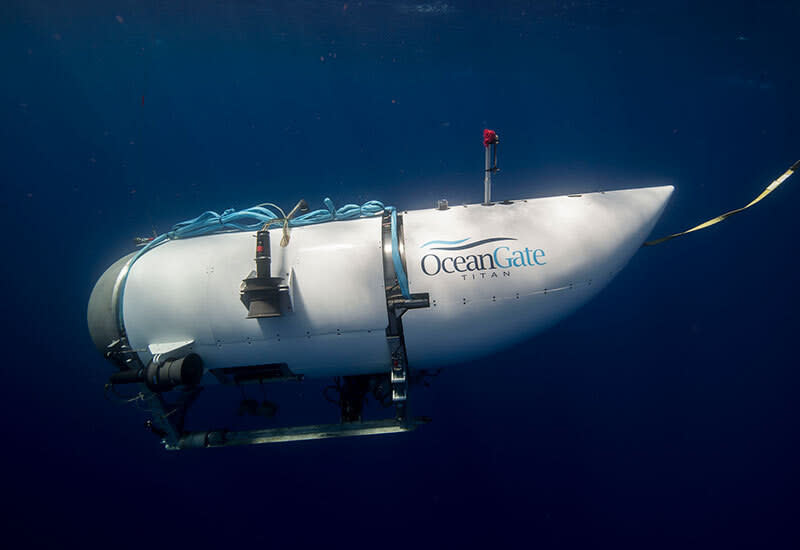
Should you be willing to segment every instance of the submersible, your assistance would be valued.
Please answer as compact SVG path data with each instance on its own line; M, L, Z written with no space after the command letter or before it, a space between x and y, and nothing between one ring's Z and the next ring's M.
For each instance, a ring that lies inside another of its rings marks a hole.
M264 206L220 215L209 213L181 225L114 263L98 280L88 304L88 322L94 344L117 368L106 389L133 388L151 412L148 425L170 450L407 431L430 419L410 414L411 382L430 371L488 355L535 335L570 314L604 287L644 243L674 190L669 186L492 202L490 177L496 169L497 134L485 133L486 177L483 203L452 206L443 201L431 209L402 211L374 202L335 210L329 201L326 209L304 214L304 201L288 214L279 215ZM238 432L214 426L197 432L184 430L185 414L204 386L245 384L335 376L341 422L335 424L293 425ZM363 420L361 406L368 392L393 407L391 418Z

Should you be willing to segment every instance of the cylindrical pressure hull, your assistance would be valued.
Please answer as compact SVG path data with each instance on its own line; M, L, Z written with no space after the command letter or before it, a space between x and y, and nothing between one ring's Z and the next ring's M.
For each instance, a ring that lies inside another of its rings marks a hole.
M131 349L139 351L143 363L149 361L148 345L193 341L191 350L201 356L206 369L284 363L295 374L322 376L385 372L391 367L386 334L388 319L385 288L382 219L378 217L292 228L289 246L279 247L281 230L271 231L272 276L284 278L280 317L247 319L247 308L240 299L240 284L254 268L255 233L227 233L167 242L143 254L131 267L124 290L121 315ZM403 212L404 259L411 293L429 293L431 307L408 310L402 318L409 363L413 369L450 364L484 355L528 337L563 318L595 294L618 272L647 237L672 192L672 186L517 201L508 204L458 206L448 209ZM90 313L107 295L97 290L90 301Z

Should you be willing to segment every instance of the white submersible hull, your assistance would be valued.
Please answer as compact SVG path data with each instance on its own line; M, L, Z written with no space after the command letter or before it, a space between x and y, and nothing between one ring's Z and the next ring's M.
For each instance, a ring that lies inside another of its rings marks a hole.
M604 287L646 240L673 191L673 186L656 187L399 212L394 221L387 215L291 228L288 246L280 246L281 228L268 231L263 244L255 232L232 232L168 241L147 251L131 265L131 255L114 264L98 281L89 303L89 326L95 345L126 371L141 370L138 380L154 391L169 389L202 375L203 383L246 383L270 378L391 375L394 401L405 400L407 369L429 369L475 359L529 338L567 316ZM145 370L164 381L167 374L152 369L187 356L200 359L191 362L194 374L179 373L173 364L173 385L147 382ZM271 250L263 285L254 284L254 251L257 241ZM209 446L208 433L198 446ZM270 293L263 310L260 297Z

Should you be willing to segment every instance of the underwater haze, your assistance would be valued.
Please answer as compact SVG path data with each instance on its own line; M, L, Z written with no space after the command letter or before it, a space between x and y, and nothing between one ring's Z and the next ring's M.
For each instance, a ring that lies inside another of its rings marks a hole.
M5 356L0 396L3 424L3 537L13 547L198 548L266 547L273 548L795 548L800 546L800 368L797 362L800 175L795 175L757 206L709 229L637 252L629 264L594 300L550 330L500 354L444 370L426 388L412 388L416 411L434 421L407 434L168 453L145 427L146 413L105 399L103 387L115 368L95 350L86 327L86 306L94 283L112 262L135 249L131 241L202 213L273 202L289 209L302 197L315 209L329 196L337 206L376 199L403 210L430 208L443 197L453 206L483 199L483 128L500 134L500 171L494 179L493 198L503 200L667 184L677 188L652 237L682 230L748 202L800 157L798 1L553 1L513 2L416 1L78 2L6 0L0 7L0 163L3 171L0 204L6 251L1 265ZM337 416L314 387L291 389L317 410ZM241 395L217 401L230 417Z

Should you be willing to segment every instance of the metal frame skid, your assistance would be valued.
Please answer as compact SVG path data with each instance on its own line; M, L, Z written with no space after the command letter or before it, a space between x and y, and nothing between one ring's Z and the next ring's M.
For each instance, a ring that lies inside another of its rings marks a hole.
M395 245L402 230L402 219L387 210L381 219L383 278L387 316L386 335L390 363L383 372L335 377L336 385L325 388L322 395L340 408L340 423L334 424L294 425L252 430L217 429L188 431L184 427L187 414L203 389L200 383L204 372L222 385L229 386L258 383L263 388L265 382L290 381L302 382L304 377L293 373L286 363L203 369L203 359L193 351L195 342L187 341L150 345L147 350L152 358L145 366L138 351L131 348L122 322L118 326L119 337L106 350L106 357L121 369L110 378L106 386L107 394L138 405L150 414L145 426L159 437L167 450L233 446L405 432L431 421L426 417L410 417L408 408L410 379L403 330L402 317L407 310L430 307L428 294L409 294L397 273L399 256ZM240 291L242 302L247 309L248 322L274 322L268 318L280 317L293 310L288 281L274 275L268 223L256 235L256 269L245 275ZM385 407L394 409L393 417L364 421L362 412L369 393ZM278 407L265 399L261 406L254 400L244 399L244 391L239 414L273 416ZM125 396L117 392L117 385L128 384L136 387L137 393ZM288 225L284 223L282 247L289 242ZM331 390L338 392L335 398L330 397Z

